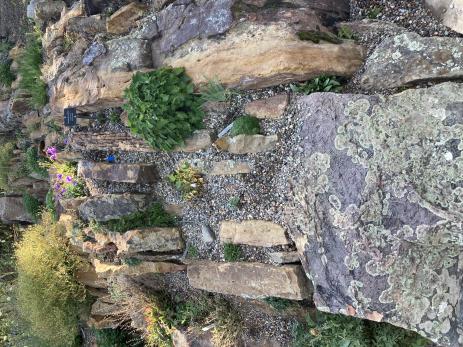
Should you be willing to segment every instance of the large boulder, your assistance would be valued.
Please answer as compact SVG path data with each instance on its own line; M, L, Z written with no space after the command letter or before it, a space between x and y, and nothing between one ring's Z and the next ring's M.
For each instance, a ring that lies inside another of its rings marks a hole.
M364 70L360 76L360 86L367 90L395 88L427 81L438 81L463 78L463 39L447 37L422 37L415 33L407 32L386 39L381 42L367 59Z
M462 289L463 269L463 230L463 159L461 155L463 135L463 84L443 83L427 89L410 90L391 96L342 95L330 93L317 93L298 99L299 128L296 136L299 145L295 146L281 177L289 181L288 191L291 198L285 211L286 220L295 240L303 265L314 286L314 301L319 310L335 313L341 313L378 321L383 321L415 331L446 347L463 345Z
M463 34L463 0L425 0L425 4L429 7L434 15L441 20L442 20L443 24L455 31Z

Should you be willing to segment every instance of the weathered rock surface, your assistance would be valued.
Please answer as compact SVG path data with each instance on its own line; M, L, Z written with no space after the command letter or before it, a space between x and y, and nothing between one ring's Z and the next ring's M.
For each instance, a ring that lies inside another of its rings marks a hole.
M102 33L106 31L106 20L100 15L95 15L88 17L74 17L69 19L66 28L66 32L72 34L81 35L79 36L85 35L89 35L90 38L99 33Z
M27 7L27 16L32 19L36 20L47 21L54 18L59 18L62 11L65 7L64 1L56 0L32 0Z
M212 167L208 175L218 176L225 175L247 174L251 173L252 169L249 163L243 161L227 160L212 163Z
M70 145L75 151L94 150L103 150L114 151L116 150L132 152L157 152L154 148L150 146L147 142L128 133L124 133L102 132L98 133L84 132L75 132L70 139ZM187 152L194 152L205 149L212 145L211 133L207 130L194 131L194 134L189 138L185 140L185 145L174 150L176 151Z
M131 28L135 26L135 21L142 17L147 8L146 6L140 3L136 2L131 2L131 3L121 8L109 17L106 23L107 32L113 34L123 34L128 32Z
M3 196L5 197L0 197L0 218L3 223L8 224L24 222L32 222L33 220L32 216L26 212L23 202L23 198L21 197Z
M293 235L305 269L315 288L314 299L316 306L323 311L347 314L378 321L384 321L416 331L444 346L460 346L463 342L461 307L463 303L462 242L463 202L462 195L463 159L461 154L463 135L463 85L454 83L443 83L430 88L410 90L390 96L343 95L328 93L317 93L298 99L299 114L298 147L288 159L289 191L293 199L286 209L286 223ZM388 79L388 73L383 73L383 79Z
M425 0L425 4L431 9L434 15L438 18L442 20L443 24L455 31L463 34L463 1L459 0Z
M167 273L184 271L186 269L186 265L180 265L172 263L164 262L142 262L136 265L119 265L100 262L98 259L94 259L93 263L95 267L96 272L100 278L108 278L114 276L124 275L129 276L139 276L147 274L160 273Z
M108 194L106 195L95 196L89 198L79 206L79 214L85 221L94 220L98 222L104 222L113 219L117 219L135 212L144 208L148 205L150 199L147 195L124 194Z
M408 32L383 40L375 49L371 56L367 59L364 72L360 76L360 86L366 90L377 89L386 89L415 84L424 81L438 81L463 78L463 39L446 37L422 37L415 33Z
M282 116L288 104L289 99L287 94L281 94L266 99L262 99L250 102L245 107L245 112L246 114L260 118L276 119Z
M243 222L225 221L220 224L220 229L219 233L221 242L225 243L242 244L254 246L271 247L281 245L286 245L290 243L286 236L283 228L279 225L272 222L260 220L248 220Z
M187 270L189 282L192 287L208 291L251 298L279 297L294 300L301 300L309 297L311 291L310 286L300 266L293 265L279 266L280 267L259 263L246 263L242 262L232 263L220 263L209 261L197 261L189 264Z
M241 154L258 153L263 152L270 151L274 149L277 143L278 139L278 135L271 135L267 136L261 135L237 135L239 136L232 137L226 136L219 139L214 144L223 151L227 151L234 154Z
M299 258L299 254L295 251L291 251L293 252L273 252L269 254L269 257L272 262L276 264L285 264L296 263L300 262Z
M156 169L153 165L145 164L131 164L121 163L111 164L102 162L84 161L79 161L78 166L78 175L86 179L93 179L117 182L136 183L152 183L156 181L157 177Z
M88 324L95 329L114 329L118 327L122 322L122 318L125 311L124 308L118 305L111 300L109 296L105 297L99 298L94 302L91 308L90 317Z
M316 76L324 74L342 76L349 76L358 70L363 61L363 52L361 47L350 41L339 45L327 43L316 44L311 42L300 40L293 29L284 22L267 25L244 23L228 32L225 40L215 40L192 42L177 50L172 56L165 59L164 64L176 67L185 67L187 72L196 84L205 84L208 80L216 78L222 83L230 87L251 88L261 88L290 82L307 80Z
M128 231L122 234L117 232L97 233L94 236L99 246L104 247L109 244L113 244L116 246L118 254L131 254L139 252L152 251L160 253L165 252L176 252L182 250L184 246L181 230L177 228L168 228L148 227L150 228L137 229Z

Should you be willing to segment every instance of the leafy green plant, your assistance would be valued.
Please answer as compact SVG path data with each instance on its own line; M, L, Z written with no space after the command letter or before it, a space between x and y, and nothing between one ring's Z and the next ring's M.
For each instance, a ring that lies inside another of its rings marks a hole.
M203 186L204 182L203 178L199 171L194 168L187 162L183 162L172 174L167 177L168 181L175 186L177 190L181 192L184 199L186 200L190 200L197 196L200 192Z
M111 124L117 124L121 122L121 118L119 113L113 110L111 110L108 116L108 119Z
M36 173L42 177L48 177L48 170L39 164L44 162L44 160L40 159L37 152L37 148L33 146L31 146L26 150L25 157L25 164L30 173Z
M11 66L11 62L12 61L8 60L5 62L0 62L0 84L2 84L8 87L10 87L12 83L15 79L15 77L14 73L13 73L10 68Z
M335 35L329 32L325 32L312 30L307 30L305 31L301 31L297 32L297 36L298 36L300 40L307 41L311 41L318 44L321 41L326 41L334 44L338 44L342 43L342 40Z
M235 209L239 208L240 204L240 198L237 196L233 197L231 197L228 202L228 204L230 207Z
M201 98L202 102L224 102L228 100L232 94L230 90L226 89L217 79L212 79L207 81L205 88L201 92Z
M177 326L181 326L185 327L194 325L195 324L200 324L207 316L211 310L212 306L210 300L205 297L201 296L195 300L191 300L178 304L175 309L175 315L174 324Z
M155 71L146 73L137 72L133 77L131 85L125 92L125 96L128 101L124 107L128 114L128 121L131 131L139 135L155 148L162 150L171 150L182 144L187 137L191 136L194 131L201 128L204 115L202 110L200 97L194 94L194 86L191 80L185 73L184 68L161 68Z
M43 61L42 58L42 54L41 33L40 29L36 29L35 31L26 35L26 44L22 54L18 61L18 72L21 77L20 84L20 88L28 92L31 96L30 101L31 106L35 108L43 107L47 102L48 98L47 93L46 83L42 80L41 65Z
M190 258L198 258L199 254L199 252L196 246L190 244L188 247L187 253Z
M50 189L47 193L45 199L45 206L47 211L49 211L53 219L53 221L57 221L58 217L57 211L56 210L56 206L54 197L53 190Z
M142 347L143 345L142 341L140 337L134 335L132 332L120 329L99 329L93 331L96 339L96 345L99 347Z
M148 347L172 347L173 345L171 336L172 332L173 322L172 317L173 313L170 301L165 294L159 293L151 298L151 303L145 311L145 320L147 324L147 333L145 337L145 342Z
M242 255L241 247L238 245L233 244L229 243L225 243L224 246L224 260L228 262L234 262L238 261L242 258L243 254Z
M339 92L341 88L341 84L335 77L329 76L320 76L316 78L305 83L300 84L296 85L297 84L291 84L290 87L293 92L297 92L307 94L307 95L316 92Z
M234 137L240 135L255 135L260 133L261 129L259 121L256 117L250 116L243 116L236 119L233 123L232 129L230 131L230 136Z
M74 253L69 245L65 236L65 228L61 224L54 222L52 216L47 212L43 212L40 223L30 227L24 232L22 240L18 243L15 253L18 273L17 290L18 306L23 317L28 321L33 334L46 342L46 346L53 347L60 347L73 346L75 339L78 334L78 326L79 316L86 308L86 288L76 280L76 272L84 267L83 263L79 256Z
M337 34L339 38L344 39L352 40L355 39L355 35L353 31L350 28L346 26L342 26L338 29L338 33Z
M41 205L38 199L26 192L23 195L23 201L24 207L26 212L32 216L34 221L37 221L38 218L41 210Z
M13 157L13 153L15 146L12 142L8 142L0 146L0 190L4 191L8 189L9 185L8 179L11 166L11 161Z
M127 231L133 229L144 227L173 227L176 223L176 219L171 215L164 210L163 205L159 203L155 203L144 211L138 211L126 216L119 219L111 220L103 224L113 231L122 233Z
M424 347L428 345L428 341L415 333L384 323L378 323L347 316L322 313L317 312L314 320L309 314L306 318L306 325L296 325L293 332L294 336L293 347L332 347L337 346L342 347L346 346L353 347L406 347L404 346Z
M370 19L375 19L380 15L383 10L383 7L379 6L374 6L373 8L369 9L367 13L367 17Z

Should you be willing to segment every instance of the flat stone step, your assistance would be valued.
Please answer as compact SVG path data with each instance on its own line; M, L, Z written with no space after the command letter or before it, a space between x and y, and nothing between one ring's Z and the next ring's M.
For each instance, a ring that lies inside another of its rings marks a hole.
M108 278L114 276L121 275L134 276L138 276L146 274L159 273L167 273L178 272L186 270L186 265L182 265L166 262L149 262L143 261L136 265L126 265L128 264L118 265L114 264L104 263L97 259L93 259L93 263L96 272L100 278Z
M295 265L276 266L259 263L247 263L243 262L225 263L221 263L210 261L197 261L189 264L187 271L189 282L192 287L208 291L251 298L279 297L294 300L301 300L309 297L312 291L311 286L301 266Z
M270 151L274 149L278 141L278 135L271 135L267 136L261 135L239 135L234 137L225 136L217 140L215 144L218 148L224 151L227 151L233 154L245 154L265 152Z
M77 132L71 136L69 143L70 147L75 151L94 151L98 150L109 151L120 151L137 152L152 153L157 151L142 139L134 136L129 133L117 133L105 132L101 133ZM192 136L185 140L185 145L174 150L174 151L193 153L207 148L212 145L212 140L210 132L207 130L199 130L194 132Z
M81 218L87 221L93 220L99 222L105 222L113 219L117 219L143 209L148 206L151 200L149 196L141 194L108 194L91 197L89 198L78 207L79 214Z
M156 181L157 177L155 166L147 164L133 164L121 163L113 164L101 162L85 161L78 161L78 175L86 179L106 180L107 181L131 183L153 183Z
M284 229L279 225L272 222L260 220L248 220L243 222L225 221L221 223L219 232L221 243L245 244L245 245L265 247L271 247L281 245L287 245L291 243L286 236Z
M252 116L262 119L276 119L281 118L284 113L289 101L289 98L287 94L280 94L266 99L262 99L253 101L246 104L245 109L245 113Z
M177 228L170 228L150 227L148 228L134 229L121 234L116 232L96 233L94 236L99 247L104 247L110 244L114 244L117 248L117 253L126 255L141 252L152 251L160 253L165 252L174 252L181 251L184 247L184 243L181 230Z

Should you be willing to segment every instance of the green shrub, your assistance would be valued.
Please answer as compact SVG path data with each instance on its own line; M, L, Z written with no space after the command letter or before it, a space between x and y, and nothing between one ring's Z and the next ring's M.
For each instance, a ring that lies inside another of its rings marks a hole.
M430 342L417 334L385 323L378 323L347 316L322 313L317 311L315 321L307 314L306 326L297 325L294 330L294 347L329 347L338 346L361 347L426 347Z
M293 92L298 92L306 94L310 94L316 92L337 92L341 90L341 85L339 81L335 77L327 76L321 76L305 83L299 84L300 85L291 84L290 87Z
M192 81L185 73L184 68L162 68L155 71L146 73L137 72L133 77L131 85L125 92L125 96L128 102L124 107L128 114L129 126L132 132L139 135L155 148L162 150L171 150L182 144L187 137L191 136L194 131L202 127L203 114L200 97L193 93L194 89Z
M164 293L157 293L156 295L152 296L150 305L145 311L145 320L147 323L147 333L145 337L146 346L151 347L173 347L172 339L171 335L173 326L173 312L170 300L168 298Z
M34 31L36 32L27 34L26 43L24 50L18 61L18 72L21 77L20 88L28 92L31 96L30 101L30 105L35 108L43 107L47 102L48 98L47 93L46 83L42 80L41 65L43 61L42 58L42 46L41 42L40 29Z
M243 254L242 255L241 247L238 245L233 244L229 243L225 243L224 246L224 260L228 262L234 262L238 261L242 258Z
M13 151L15 147L13 143L9 142L0 146L0 190L6 191L9 187L8 179L11 168L11 161L13 157Z
M200 192L203 186L204 182L203 178L199 171L194 168L187 162L183 162L172 174L167 177L170 183L174 185L177 190L181 192L184 199L186 200L190 200L197 196Z
M208 80L207 84L201 92L201 98L202 102L224 102L228 100L231 96L231 92L227 89L223 87L217 79L211 79L213 80Z
M255 135L260 133L261 131L259 120L255 117L249 116L242 116L235 120L229 135L233 137L240 135Z
M354 33L349 27L345 26L341 26L338 30L338 32L337 34L339 38L344 39L353 40L355 39L355 35Z
M187 252L189 258L197 258L199 257L199 253L198 249L195 245L191 245L191 243L188 247Z
M29 147L26 151L25 160L26 167L31 173L35 173L45 178L48 177L48 173L47 169L41 166L40 163L44 161L39 158L37 151L37 148L32 146L33 147Z
M334 44L338 44L342 43L342 40L332 33L313 30L304 30L306 31L301 31L297 32L297 36L298 36L300 40L307 41L311 41L318 44L320 41L324 41L329 42Z
M78 332L79 315L86 306L86 294L85 287L76 280L76 272L83 267L82 260L73 252L66 239L64 226L54 222L50 214L46 212L42 214L41 222L28 228L25 232L15 251L18 275L17 290L18 306L23 317L27 320L34 335L44 340L49 347L60 347L73 346Z
M155 203L146 210L144 211L138 211L126 216L119 219L110 220L105 224L109 229L113 231L122 233L134 229L144 227L173 227L176 223L176 219L171 215L164 210L163 205L159 203Z
M373 8L369 9L367 13L367 17L370 19L375 19L380 15L383 10L384 9L380 6L374 6Z
M37 221L38 218L41 210L41 205L38 199L26 192L26 193L23 194L23 201L24 207L26 212L32 216L34 221Z
M265 298L264 301L275 309L279 311L282 311L287 309L293 305L294 303L293 301L286 299L275 297L267 297L269 298Z
M45 206L48 212L49 211L50 212L52 217L54 221L57 221L58 217L56 209L56 206L53 192L51 189L47 192L45 200Z
M0 83L6 85L4 86L10 87L12 83L15 79L15 75L14 74L10 69L11 65L11 61L6 61L8 62L0 62Z

